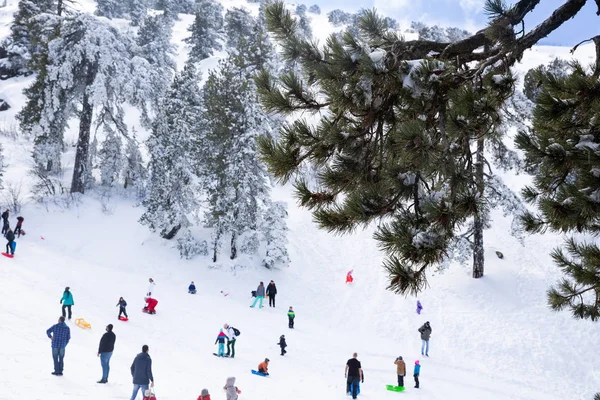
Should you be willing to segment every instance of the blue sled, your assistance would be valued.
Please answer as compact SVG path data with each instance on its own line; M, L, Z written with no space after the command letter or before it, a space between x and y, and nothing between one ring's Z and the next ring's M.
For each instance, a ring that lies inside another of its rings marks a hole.
M255 370L251 370L252 374L261 376L266 377L269 375L262 373Z
M12 248L12 253L14 254L16 249L16 245L17 245L16 241L13 241L11 246Z
M357 386L357 395L360 394L360 383L358 383ZM348 393L352 393L352 389L353 385L351 383L350 386L350 392Z

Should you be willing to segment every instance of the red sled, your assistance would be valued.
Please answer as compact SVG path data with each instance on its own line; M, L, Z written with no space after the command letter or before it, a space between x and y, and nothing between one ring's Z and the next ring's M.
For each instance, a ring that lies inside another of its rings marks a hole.
M143 397L143 400L157 400L155 395L153 391L154 390L148 389L150 390L147 390Z
M2 252L1 254L6 257L10 258L14 258L14 255L12 254Z
M120 316L117 318L121 321L128 321L128 318L121 316Z
M145 307L141 310L145 313L150 314L156 314L156 311L154 310L150 310L146 307Z

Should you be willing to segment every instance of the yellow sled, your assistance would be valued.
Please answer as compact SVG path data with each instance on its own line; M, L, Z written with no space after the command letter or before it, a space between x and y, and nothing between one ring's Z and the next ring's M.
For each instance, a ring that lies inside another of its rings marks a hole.
M78 318L76 319L75 320L75 324L79 327L83 329L91 329L92 327L91 325L82 318Z

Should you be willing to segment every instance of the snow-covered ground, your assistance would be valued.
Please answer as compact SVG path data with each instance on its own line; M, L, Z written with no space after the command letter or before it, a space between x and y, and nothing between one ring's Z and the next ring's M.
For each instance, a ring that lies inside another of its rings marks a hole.
M128 399L131 394L130 364L144 343L150 345L158 400L195 399L205 386L215 400L226 399L221 389L227 376L236 376L242 400L345 399L344 364L357 351L366 375L360 399L382 400L403 397L432 400L485 399L590 399L600 388L600 331L591 321L573 321L567 313L552 313L546 305L545 290L561 276L548 255L561 238L550 235L526 238L524 246L508 234L510 219L495 213L493 228L485 232L486 254L486 276L478 281L471 278L470 265L454 265L446 273L430 276L430 286L419 298L425 308L421 315L415 314L416 299L399 297L385 290L387 278L381 267L381 258L369 230L338 238L316 228L309 213L296 207L289 188L276 188L275 198L289 202L290 268L272 272L240 260L235 263L226 258L215 266L207 257L181 261L171 242L161 240L136 222L143 211L130 200L114 196L105 210L92 193L65 209L28 202L23 209L25 236L19 240L15 259L0 257L0 344L0 399L87 399L91 400ZM60 316L60 297L65 286L70 286L75 299L74 318L82 317L92 325L92 330L82 330L71 323L72 339L66 350L64 377L53 377L50 344L44 332ZM24 138L1 137L8 168L4 175L4 183L22 184L26 197L31 144ZM95 384L102 372L96 355L98 343L107 323L114 323L117 341L108 385ZM13 108L0 114L0 121L6 129L17 124L13 119L25 100L18 93L31 82L31 77L0 82L0 97L8 97ZM396 383L394 359L403 355L411 372L415 359L421 360L421 389L413 389L411 373L406 379L408 389L403 393L386 392L385 385ZM236 359L214 358L216 334L226 321L242 332L236 346ZM250 309L250 291L272 279L278 284L277 308ZM520 72L558 56L569 58L567 48L537 47L526 53ZM157 315L142 315L143 297L149 276L156 280ZM430 358L421 359L418 327L428 319L433 327ZM174 29L173 41L178 47L178 62L186 58L182 41L192 17L184 16ZM332 31L324 15L312 16L314 33L321 38ZM249 374L266 357L271 358L271 378L262 378ZM117 321L117 300L122 295L129 303L130 322ZM0 9L2 32L6 31L16 0L8 9ZM296 312L296 329L288 330L286 312L291 304ZM289 347L287 356L280 358L277 341L285 333ZM582 46L575 55L585 62L591 61L592 46ZM503 175L510 187L519 188L527 178ZM354 269L355 282L349 286L344 283L346 271ZM218 55L203 62L203 70L217 66ZM187 286L193 279L199 291L195 296L187 294ZM65 153L65 166L72 165L73 151ZM223 1L226 7L243 5L240 1ZM496 258L496 249L504 253L504 260Z

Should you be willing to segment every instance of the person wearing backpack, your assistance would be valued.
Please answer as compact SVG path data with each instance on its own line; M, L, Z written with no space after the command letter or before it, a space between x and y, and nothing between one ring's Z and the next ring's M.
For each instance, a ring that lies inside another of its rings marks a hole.
M66 287L64 291L63 295L60 301L62 305L62 316L66 318L66 314L65 309L68 309L68 319L70 320L72 317L72 313L71 308L74 304L74 299L69 287Z
M260 302L259 307L260 308L262 308L262 305L263 299L265 295L265 290L264 283L260 282L259 286L257 288L256 293L256 297L253 303L250 307L253 308L255 307L257 302Z
M227 353L224 355L227 357L234 358L235 356L235 345L237 338L240 334L241 332L237 329L227 324L224 324L224 328L226 329L227 341Z
M8 241L6 245L6 253L9 254L14 255L14 245L15 235L12 230L9 227L6 232L5 237Z

